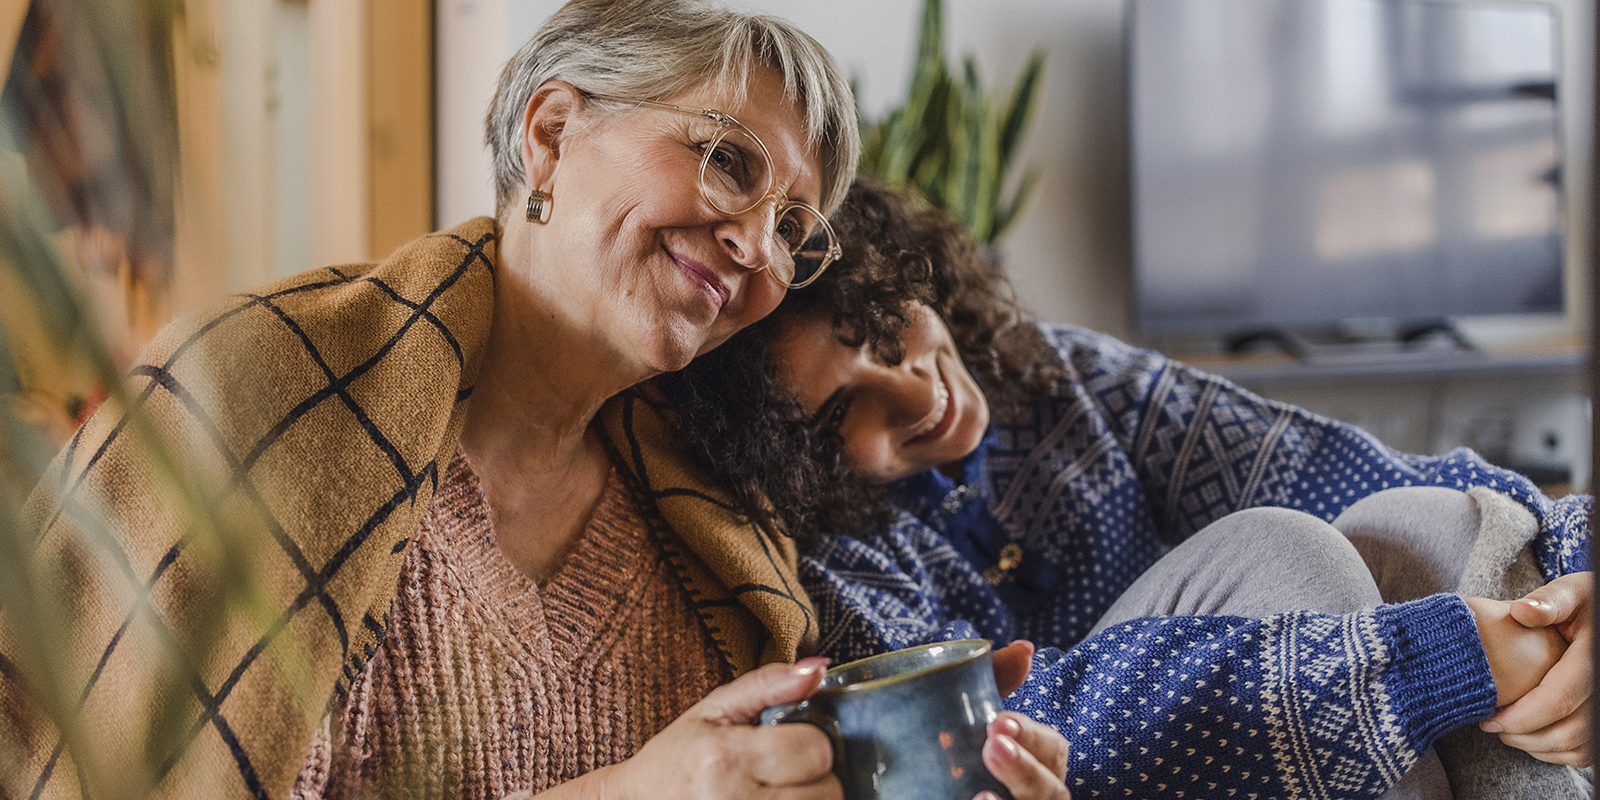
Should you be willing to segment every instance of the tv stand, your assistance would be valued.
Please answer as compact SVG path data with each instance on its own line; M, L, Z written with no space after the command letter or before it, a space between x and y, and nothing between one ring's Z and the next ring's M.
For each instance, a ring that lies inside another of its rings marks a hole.
M1478 349L1459 329L1451 320L1434 320L1403 326L1397 338L1404 343L1411 344L1427 341L1431 336L1438 334L1462 350L1474 350Z
M1269 328L1248 331L1227 335L1223 350L1230 355L1240 355L1274 349L1296 358L1303 358L1308 348L1308 343L1292 330L1284 328Z
M1581 337L1566 330L1562 318L1506 321L1485 325L1482 318L1463 320L1460 326L1437 327L1421 322L1408 325L1371 326L1382 329L1366 337L1355 331L1268 328L1208 339L1145 340L1145 344L1192 365L1253 388L1268 385L1304 385L1346 381L1487 378L1493 376L1582 375L1588 363L1588 347ZM1544 332L1507 339L1507 324Z
M1438 319L1401 324L1380 323L1362 328L1352 325L1320 330L1300 330L1285 328L1268 328L1247 331L1227 336L1224 351L1233 356L1276 350L1305 363L1322 363L1456 358L1481 354L1478 349L1450 320Z

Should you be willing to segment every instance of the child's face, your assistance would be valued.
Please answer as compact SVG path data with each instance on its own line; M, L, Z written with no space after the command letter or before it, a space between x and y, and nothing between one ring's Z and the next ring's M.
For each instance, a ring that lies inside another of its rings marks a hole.
M948 329L935 312L920 303L913 306L908 327L899 335L906 355L896 367L883 364L866 348L849 348L838 341L827 316L801 316L786 323L772 346L783 385L796 394L815 431L836 433L843 442L843 458L854 471L874 481L886 482L953 462L974 451L988 427L989 411L985 398L960 359Z

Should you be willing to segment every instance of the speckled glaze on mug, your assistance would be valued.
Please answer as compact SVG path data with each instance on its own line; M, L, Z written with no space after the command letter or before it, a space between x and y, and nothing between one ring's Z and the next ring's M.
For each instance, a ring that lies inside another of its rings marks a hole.
M985 789L1009 799L1011 794L988 772L981 758L988 723L1003 709L994 679L988 640L970 639L938 643L900 650L830 668L818 691L805 701L767 708L760 717L763 725L798 722L816 725L831 737L834 748L833 770L843 785L845 800L969 800Z

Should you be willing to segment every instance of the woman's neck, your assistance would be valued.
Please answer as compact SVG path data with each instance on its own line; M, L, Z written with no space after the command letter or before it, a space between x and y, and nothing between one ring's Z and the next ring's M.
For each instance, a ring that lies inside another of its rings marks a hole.
M627 367L628 360L607 348L598 332L581 330L552 298L542 297L525 271L528 260L516 241L502 243L489 337L467 410L460 445L478 479L489 505L499 547L517 568L540 583L554 574L579 539L603 491L610 466L603 444L591 424L606 400L651 375L648 370Z
M527 240L516 225L503 235L497 272L493 319L463 429L463 445L474 457L475 469L502 464L519 465L518 472L562 469L594 446L585 442L585 433L602 405L611 397L655 374L610 350L602 336L574 325L558 299L541 296L536 282L527 278Z

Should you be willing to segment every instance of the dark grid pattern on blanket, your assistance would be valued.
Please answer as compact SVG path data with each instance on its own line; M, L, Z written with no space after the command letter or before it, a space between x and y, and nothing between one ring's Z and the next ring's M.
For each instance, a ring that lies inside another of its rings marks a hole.
M601 413L609 455L632 493L647 505L646 526L689 597L693 610L735 677L766 663L789 662L814 651L817 632L814 611L796 572L797 549L793 540L774 527L748 518L723 488L714 485L689 459L682 457L671 434L672 416L647 399L645 391L628 390L611 399Z
M1468 450L1430 458L1397 453L1351 426L1257 397L1225 381L1088 330L1051 326L1045 332L1076 376L1053 397L994 412L995 441L983 456L974 503L983 503L997 524L970 530L937 503L910 505L887 534L868 540L838 537L801 562L802 576L817 608L823 654L844 660L933 640L976 635L1004 641L1023 636L1042 646L1027 684L1006 703L1062 730L1072 744L1068 786L1077 798L1335 798L1380 796L1443 732L1489 715L1495 694L1469 612L1457 597L1443 595L1344 616L1296 612L1259 621L1234 617L1173 617L1137 620L1085 637L1113 601L1169 548L1232 510L1265 505L1298 508L1328 521L1358 499L1392 486L1486 487L1512 498L1532 512L1541 529L1533 545L1546 578L1588 569L1592 497L1549 500L1522 476L1489 465ZM981 574L1008 540L1024 549L1018 580L994 587Z
M79 693L79 720L90 730L126 724L126 735L98 766L116 768L142 756L142 721L125 719L130 697L164 684L153 672L165 665L180 672L169 697L143 697L145 714L176 713L189 722L180 741L160 753L166 790L206 786L208 796L284 797L315 724L378 645L405 545L437 486L440 458L450 458L491 310L495 235L491 220L479 219L453 232L420 239L382 264L307 272L194 317L197 322L164 331L129 378L135 410L164 441L244 552L271 609L256 620L235 612L209 647L192 639L213 595L197 583L216 576L196 564L197 523L172 511L173 495L151 477L149 442L131 415L103 407L57 459L55 485L33 500L39 519L38 564L55 564L78 548L107 548L114 572L85 569L72 575L81 603L83 630L73 631L83 656L66 679ZM17 796L77 796L85 787L53 728L29 721L19 668L7 662L0 697L34 782ZM96 523L76 524L78 515L102 517L113 536L86 541ZM296 687L284 673L298 664L309 668L307 685ZM12 652L10 637L0 639L0 655Z

